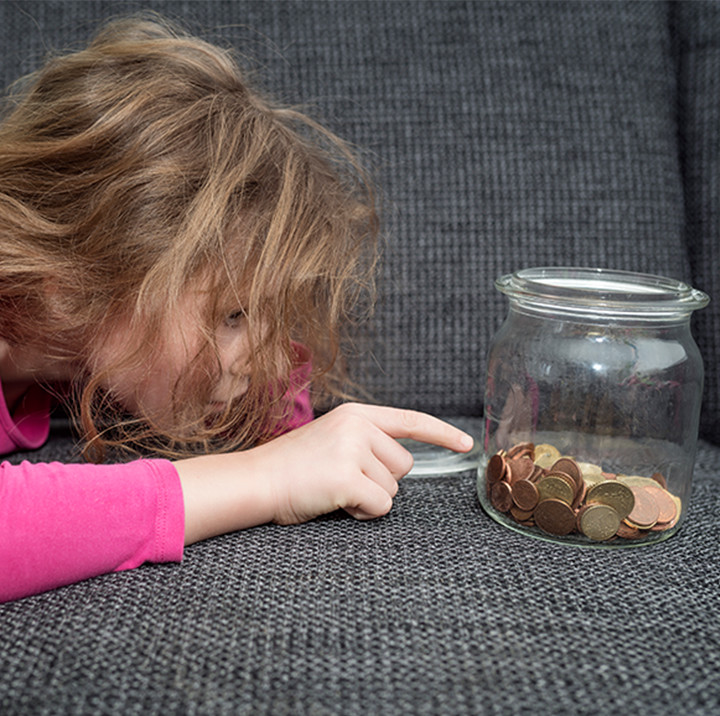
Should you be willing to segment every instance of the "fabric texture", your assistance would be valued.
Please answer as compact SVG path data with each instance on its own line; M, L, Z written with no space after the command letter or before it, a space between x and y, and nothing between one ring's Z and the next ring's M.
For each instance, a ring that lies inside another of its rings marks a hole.
M527 539L496 524L478 507L473 473L404 479L390 515L364 524L338 513L295 527L266 526L188 547L182 564L147 565L0 606L0 714L231 714L586 715L632 713L705 716L720 711L719 410L718 134L720 10L717 2L378 0L170 1L123 3L122 10L150 8L184 21L207 38L230 44L276 96L309 107L342 136L366 150L384 194L387 239L377 319L352 367L379 401L479 419L488 344L506 311L505 299L491 285L498 275L527 266L574 264L646 271L681 278L710 293L711 306L697 313L693 326L707 366L702 431L688 516L677 534L659 545L618 550L580 549ZM112 0L0 2L4 83L37 66L47 50L79 43L102 19L121 11ZM57 435L38 451L18 453L12 461L73 460L73 439Z
M93 580L0 606L0 712L9 716L32 714L205 714L294 716L298 714L459 715L532 713L559 716L635 713L709 715L720 710L720 623L717 618L720 598L718 450L706 443L700 445L691 507L685 526L665 543L616 551L574 548L527 539L492 522L477 504L473 472L452 476L404 479L390 515L366 524L337 513L298 527L266 526L187 547L183 565L154 565Z

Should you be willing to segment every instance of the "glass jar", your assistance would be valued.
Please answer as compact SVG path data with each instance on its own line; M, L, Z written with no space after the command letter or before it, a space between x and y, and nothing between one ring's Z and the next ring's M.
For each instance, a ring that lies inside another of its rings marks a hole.
M510 299L508 316L494 338L489 353L484 408L484 439L477 484L479 501L492 518L515 531L543 539L585 546L622 547L654 543L670 537L680 527L687 511L697 442L703 378L702 358L690 332L690 314L708 304L708 296L681 282L659 276L590 268L531 268L498 278L495 286Z

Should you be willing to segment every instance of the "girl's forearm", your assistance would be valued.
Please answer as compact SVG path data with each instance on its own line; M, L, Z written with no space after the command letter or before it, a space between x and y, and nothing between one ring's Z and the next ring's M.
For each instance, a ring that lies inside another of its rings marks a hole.
M272 494L270 483L252 467L252 450L244 453L223 454L199 456L177 461L174 465L180 478L185 506L185 546L211 537L273 521Z

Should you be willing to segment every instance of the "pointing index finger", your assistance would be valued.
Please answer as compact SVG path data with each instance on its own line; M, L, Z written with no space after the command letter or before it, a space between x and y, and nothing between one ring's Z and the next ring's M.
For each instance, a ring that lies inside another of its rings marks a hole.
M362 406L363 409L368 409L367 415L372 422L392 438L407 438L444 447L457 452L467 452L472 448L474 441L471 436L458 428L440 419L423 412L413 410L381 406Z

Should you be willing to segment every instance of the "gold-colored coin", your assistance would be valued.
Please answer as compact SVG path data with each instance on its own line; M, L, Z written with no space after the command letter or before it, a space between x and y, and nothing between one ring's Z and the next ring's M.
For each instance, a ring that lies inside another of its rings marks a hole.
M560 458L560 451L552 445L543 443L535 446L534 453L534 463L548 470L556 460Z
M633 492L629 486L617 480L607 480L596 484L587 490L586 504L593 504L597 503L607 505L613 508L620 516L621 520L625 519L633 509L635 502L635 498Z
M649 486L654 487L659 484L651 478L643 476L618 474L617 481L632 487L633 486L642 487Z
M537 488L540 501L551 498L559 499L569 505L573 502L575 495L575 490L568 480L559 475L548 475L537 481ZM569 478L570 482L573 479Z
M603 480L602 471L601 466L593 463L585 462L577 462L578 467L587 486L590 486Z
M617 511L609 505L601 504L593 504L586 507L580 516L579 523L580 530L590 539L596 541L603 541L611 538L616 534L621 523L620 517Z

